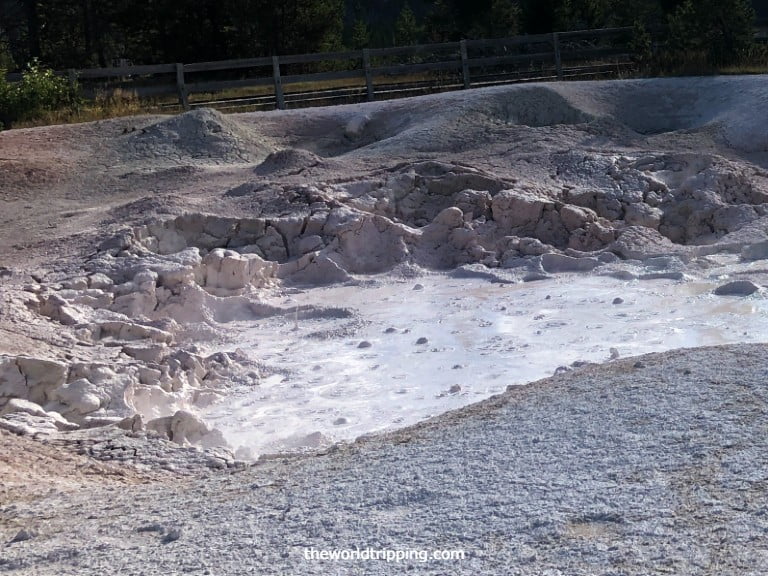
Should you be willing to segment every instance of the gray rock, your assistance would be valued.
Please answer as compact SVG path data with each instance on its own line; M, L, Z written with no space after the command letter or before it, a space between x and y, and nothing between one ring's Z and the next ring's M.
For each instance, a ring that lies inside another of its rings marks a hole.
M607 273L604 275L611 277L621 280L628 281L636 280L638 277L637 275L627 270L616 270Z
M547 245L535 238L523 237L525 238L520 238L519 245L519 252L524 255L535 256L542 255L550 251L551 247Z
M296 251L300 255L315 251L320 250L325 246L321 237L317 235L309 235L301 238L296 241Z
M624 218L628 225L633 226L641 226L656 229L659 227L663 214L661 210L643 203L637 203L626 206Z
M544 273L536 272L532 272L523 277L523 282L531 282L550 279L552 277Z
M597 257L598 261L602 263L607 264L613 263L618 261L621 259L617 255L611 252L601 252Z
M37 534L32 530L22 529L11 539L10 543L14 543L26 541L35 538Z
M577 258L555 253L546 253L541 256L541 263L544 270L551 273L562 272L579 272L590 271L597 267L600 263L598 259L589 257L583 258Z
M683 280L685 276L683 272L660 272L656 273L643 274L639 276L639 280L658 280L662 279L677 280Z
M646 267L656 269L662 270L664 269L676 271L684 269L684 264L677 256L659 256L646 259L643 263Z
M164 545L165 544L171 543L179 540L182 534L182 530L179 526L179 528L173 528L167 531L161 541Z
M165 533L165 527L158 523L149 523L151 524L146 524L136 528L136 532L141 533L148 532L152 532Z
M714 291L714 295L727 296L748 296L761 289L759 288L761 287L752 282L747 280L738 280L736 281L730 282L717 287Z
M768 259L768 241L763 241L743 247L741 251L741 258L744 260L750 261Z

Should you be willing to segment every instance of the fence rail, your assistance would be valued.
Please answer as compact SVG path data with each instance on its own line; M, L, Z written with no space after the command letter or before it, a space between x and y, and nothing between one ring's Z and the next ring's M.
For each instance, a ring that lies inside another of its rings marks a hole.
M56 73L82 85L86 97L93 97L98 91L119 88L135 92L139 98L174 95L183 109L201 105L240 105L283 108L305 104L313 105L324 100L369 101L438 90L461 89L508 82L586 77L613 72L632 63L630 44L632 27L572 31L489 39L335 52L278 56L207 62L128 66L60 71ZM194 100L194 95L221 93L227 89L271 87L269 93L246 97ZM316 84L315 89L286 92L286 87L298 84ZM321 86L343 80L356 81L354 86ZM9 74L9 81L19 81L20 74ZM415 74L428 77L414 80Z

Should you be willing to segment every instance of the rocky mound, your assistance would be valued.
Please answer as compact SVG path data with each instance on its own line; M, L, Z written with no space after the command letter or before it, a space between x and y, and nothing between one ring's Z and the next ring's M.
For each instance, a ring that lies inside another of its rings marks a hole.
M138 162L143 160L155 163L160 160L173 163L226 164L249 163L261 161L273 150L269 142L257 132L249 129L230 117L211 109L200 108L152 124L140 130L128 132L121 137L117 148L122 157Z
M311 152L299 149L286 149L271 153L265 160L254 169L255 174L260 176L275 175L282 175L294 173L300 173L309 169L324 165L324 160Z

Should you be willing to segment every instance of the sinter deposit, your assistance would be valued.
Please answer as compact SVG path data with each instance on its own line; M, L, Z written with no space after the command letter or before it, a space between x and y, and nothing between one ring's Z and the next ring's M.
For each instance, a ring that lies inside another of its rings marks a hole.
M227 449L242 460L285 450L314 449L375 431L407 425L572 366L680 347L766 340L768 313L764 291L768 254L768 140L764 80L760 78L658 80L503 87L399 101L312 110L226 116L203 108L173 118L137 117L140 130L116 130L123 120L81 127L98 145L100 176L87 186L79 178L93 160L82 143L71 152L82 170L61 180L69 194L104 194L103 205L72 212L73 229L57 238L78 256L11 262L2 279L4 326L43 346L0 342L0 427L20 433L62 434L101 428L215 450Z

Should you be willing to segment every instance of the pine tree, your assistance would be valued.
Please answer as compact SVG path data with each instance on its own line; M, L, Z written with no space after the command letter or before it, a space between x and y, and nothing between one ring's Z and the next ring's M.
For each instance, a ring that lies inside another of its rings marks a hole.
M435 0L426 22L426 35L430 42L438 43L456 40L459 35L457 24L455 10L444 0Z
M418 23L415 15L408 2L406 2L403 7L399 15L395 24L394 43L399 46L408 45L414 45L418 43L422 34L422 29Z
M367 24L362 18L356 18L352 26L350 41L350 48L357 50L360 49L367 48L370 43L370 32Z

